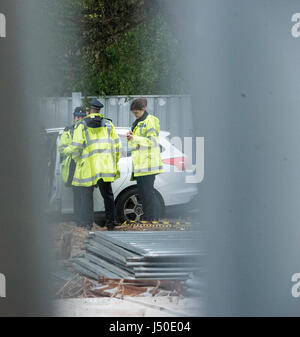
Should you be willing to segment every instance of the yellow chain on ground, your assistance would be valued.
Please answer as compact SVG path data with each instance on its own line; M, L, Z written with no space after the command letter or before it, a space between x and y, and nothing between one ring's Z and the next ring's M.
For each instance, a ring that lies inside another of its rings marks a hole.
M174 221L176 222L168 221L154 221L150 222L146 221L138 221L140 222L132 221L125 221L124 223L119 226L118 225L118 230L124 231L137 230L135 231L144 230L187 230L191 227L191 222L185 221Z

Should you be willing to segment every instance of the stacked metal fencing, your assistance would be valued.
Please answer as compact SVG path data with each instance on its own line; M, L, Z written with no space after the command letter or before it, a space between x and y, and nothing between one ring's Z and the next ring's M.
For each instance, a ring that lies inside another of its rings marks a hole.
M200 231L173 231L163 232L147 231L137 232L133 231L127 232L104 232L98 231L89 235L88 241L86 247L86 254L81 257L73 258L71 261L74 269L86 276L97 280L101 277L116 279L152 279L184 280L188 279L191 273L201 273L203 270L203 262L206 254L204 233Z

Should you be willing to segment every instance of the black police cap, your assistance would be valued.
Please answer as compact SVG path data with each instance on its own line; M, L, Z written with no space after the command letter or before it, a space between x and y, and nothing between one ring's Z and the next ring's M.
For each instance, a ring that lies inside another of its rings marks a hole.
M104 107L104 105L96 99L91 99L89 103L90 103L90 107L92 108L96 108L94 109L99 110Z

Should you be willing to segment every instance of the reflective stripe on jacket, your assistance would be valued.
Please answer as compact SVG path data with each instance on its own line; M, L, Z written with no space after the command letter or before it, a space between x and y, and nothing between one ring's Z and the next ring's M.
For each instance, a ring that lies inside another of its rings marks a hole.
M113 124L102 115L98 113L88 115L76 124L72 142L63 152L67 155L72 155L72 157L76 163L76 168L73 180L72 185L77 186L95 186L100 178L107 182L112 182L120 177L120 173L118 163L120 157L121 143L118 135Z
M133 140L129 141L129 145L131 148L132 153L133 171L133 177L149 175L158 174L163 172L163 168L161 158L159 140L159 134L160 130L159 119L152 115L148 114L145 120L140 121L135 127L133 131Z

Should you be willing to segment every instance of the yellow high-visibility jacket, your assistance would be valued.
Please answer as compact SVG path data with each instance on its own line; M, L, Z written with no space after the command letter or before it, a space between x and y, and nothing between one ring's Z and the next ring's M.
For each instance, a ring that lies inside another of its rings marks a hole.
M132 153L133 171L133 177L157 174L162 173L163 169L160 151L159 139L159 135L160 129L159 119L154 116L147 113L145 119L141 118L141 119L133 129L133 140L129 141L129 145L131 148Z
M99 113L90 114L75 125L74 133L72 142L64 151L64 155L72 155L72 157L76 163L76 167L72 185L77 186L95 186L100 178L101 179L106 182L112 182L120 177L120 173L118 164L120 156L121 146L121 142L112 122Z
M67 185L71 185L75 168L75 164L72 159L71 155L66 156L64 153L65 148L66 148L71 144L73 136L74 128L74 126L70 127L66 127L62 135L61 136L58 146L58 150L60 154L61 154L63 158L62 163L62 178L63 182Z

